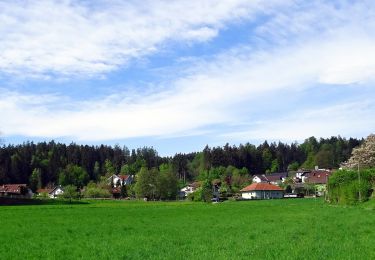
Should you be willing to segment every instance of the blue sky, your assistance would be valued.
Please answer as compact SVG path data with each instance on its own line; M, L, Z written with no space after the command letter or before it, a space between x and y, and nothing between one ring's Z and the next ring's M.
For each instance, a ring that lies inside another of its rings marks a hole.
M310 136L327 137L340 135L344 137L365 137L375 130L375 94L375 2L369 1L230 0L170 1L149 0L143 1L0 1L0 130L2 138L6 143L18 143L28 140L39 141L52 139L69 143L125 145L131 148L153 146L163 155L201 150L207 143L212 146L250 142L256 144L264 140L289 142L302 141Z

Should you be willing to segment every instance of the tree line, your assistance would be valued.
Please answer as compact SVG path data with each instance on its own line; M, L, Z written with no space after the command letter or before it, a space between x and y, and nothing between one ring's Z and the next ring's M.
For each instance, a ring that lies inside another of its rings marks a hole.
M300 168L313 168L316 164L321 168L337 168L341 162L348 160L353 148L361 144L363 140L352 138L347 139L339 136L324 139L308 138L302 143L270 143L266 141L258 146L248 143L237 146L227 144L222 147L212 147L206 146L201 152L197 152L184 154L178 153L173 156L160 156L153 147L145 147L131 150L126 147L102 145L98 146L81 145L73 143L69 144L57 143L53 141L35 143L31 142L15 145L3 145L0 149L0 184L11 183L24 183L31 184L35 187L44 187L50 185L59 184L82 186L86 185L91 181L97 183L105 176L118 173L150 177L156 170L164 176L153 183L175 178L179 183L183 183L210 178L235 176L239 180L248 174L259 174L293 170ZM171 197L155 185L154 193L149 196Z

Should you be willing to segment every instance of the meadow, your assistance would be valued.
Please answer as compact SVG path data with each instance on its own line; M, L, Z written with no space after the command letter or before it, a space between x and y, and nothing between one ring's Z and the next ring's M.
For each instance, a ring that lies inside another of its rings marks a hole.
M189 259L246 259L250 258L261 259L375 259L375 212L373 208L347 207L336 207L325 204L322 200L308 199L229 202L214 204L183 202L104 201L90 201L86 204L58 205L0 206L0 259Z

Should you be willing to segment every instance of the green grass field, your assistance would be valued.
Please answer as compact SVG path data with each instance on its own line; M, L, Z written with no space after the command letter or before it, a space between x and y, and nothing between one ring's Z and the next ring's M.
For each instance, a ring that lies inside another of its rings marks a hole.
M375 211L370 209L334 207L324 204L322 200L307 199L230 202L215 204L176 202L91 201L87 204L71 205L0 206L0 259L189 259L247 259L251 258L262 259L375 259Z

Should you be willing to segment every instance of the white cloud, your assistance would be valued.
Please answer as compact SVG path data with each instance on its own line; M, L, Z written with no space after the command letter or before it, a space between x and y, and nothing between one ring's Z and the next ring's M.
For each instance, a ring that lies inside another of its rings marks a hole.
M329 14L347 18L345 23L337 23L335 18L317 36L314 30L305 29L314 26L315 19L299 19L298 15L305 16L305 12L293 13L295 20L302 23L294 31L299 31L299 37L287 39L294 33L273 34L268 40L280 40L285 37L282 43L264 48L257 46L234 48L209 61L198 61L191 65L185 76L170 82L166 82L162 92L143 95L136 94L129 98L129 93L124 93L101 100L76 101L55 95L49 96L21 95L17 93L4 91L0 95L0 109L2 113L0 121L4 135L15 135L53 137L65 136L80 140L105 140L147 136L174 136L183 135L195 131L209 131L210 126L219 124L237 126L252 117L245 117L243 112L252 113L257 111L257 107L267 95L271 97L283 91L303 91L317 84L353 84L360 88L361 84L368 84L375 81L375 38L374 31L366 31L374 25L374 18L360 19L354 14L350 17L351 7L336 13L329 8L327 12L319 13L324 16ZM362 127L354 127L355 131L373 131L374 125L366 122L374 112L373 106L362 107L360 103L323 105L317 112L307 109L293 117L288 112L273 124L267 121L249 126L250 129L239 133L263 139L290 138L297 139L303 135L333 135L350 132L352 128L351 120ZM213 36L226 18L206 15L205 27L201 27L192 34ZM185 17L179 22L190 28L202 23L202 17L193 13ZM258 32L259 39L268 36L273 25L271 21ZM289 26L289 19L283 21L277 20L277 25L283 28ZM312 122L326 122L327 126L317 129ZM241 8L229 16L243 17ZM184 19L198 21L193 26L185 24ZM146 49L137 47L135 52L128 57L138 54ZM44 71L44 64L36 65L37 70ZM69 109L59 106L55 107L54 102L58 104L64 103ZM186 29L187 34L178 37L191 37L190 31ZM117 52L110 52L116 62ZM80 68L88 68L79 63L75 63ZM158 11L169 14L171 5L168 10ZM303 126L302 131L296 132L299 126ZM215 13L221 14L222 6ZM248 107L237 107L246 103ZM159 40L149 45L153 47ZM373 12L371 8L367 8L368 12ZM367 12L362 15L368 18ZM128 46L138 46L134 43ZM108 66L118 66L112 63Z
M279 118L273 118L255 122L249 127L252 130L240 131L224 134L222 138L231 138L238 141L246 141L250 139L267 140L278 140L290 142L293 141L301 141L311 136L321 137L340 136L363 137L372 132L375 127L375 123L373 119L375 108L371 98L363 100L344 104L334 105L329 104L320 108L301 109L297 111L283 115Z
M69 136L83 140L96 140L115 139L144 136L154 136L183 135L190 131L214 124L233 124L240 123L243 119L238 112L242 109L235 106L241 102L248 101L248 106L254 108L247 111L255 112L259 103L268 94L272 96L275 91L295 89L301 91L312 84L323 83L335 84L368 82L374 74L374 63L375 59L366 60L375 52L374 47L366 42L358 42L339 48L334 47L341 42L331 38L319 43L314 41L301 47L278 50L262 56L262 62L256 59L221 57L203 71L197 72L171 83L174 87L163 92L146 96L135 98L112 97L104 100L93 100L82 102L67 100L63 104L71 109L54 108L53 102L42 103L50 97L22 96L6 93L1 96L0 109L5 112L0 120L4 133L46 137ZM331 121L331 125L342 126L336 121ZM284 132L281 127L276 131ZM350 63L351 59L359 62ZM63 101L56 100L58 105ZM259 129L265 128L260 124ZM345 122L345 118L338 118ZM53 96L54 102L57 97Z
M0 1L0 71L21 76L44 76L52 73L60 77L64 75L78 75L86 77L92 75L102 74L128 64L131 59L140 57L157 51L166 41L188 41L193 42L210 40L217 35L219 30L225 27L226 23L250 18L256 15L259 10L267 8L280 1L273 0L265 2L258 0L250 1L242 0L224 1L216 0L192 1L188 0L172 1L158 0L136 1L59 1L55 0L31 1L18 1Z

